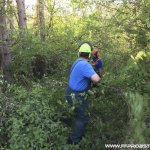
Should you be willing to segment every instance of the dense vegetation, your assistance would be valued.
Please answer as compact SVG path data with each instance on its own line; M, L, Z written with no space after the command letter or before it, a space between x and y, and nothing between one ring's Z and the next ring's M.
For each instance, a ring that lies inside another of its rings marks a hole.
M70 12L62 5L53 7L54 1L45 1L45 27L41 29L41 26L34 24L35 20L29 15L28 27L24 30L18 29L14 22L15 30L9 30L10 45L12 56L12 60L10 65L12 80L10 81L4 80L2 70L0 76L0 105L1 111L0 122L1 128L0 141L1 149L27 150L30 149L63 149L68 150L72 149L101 150L105 149L105 144L110 143L121 144L125 143L140 144L148 144L150 140L150 66L150 11L150 0L126 0L118 2L116 1L103 0L100 2L96 0L80 1L71 0ZM78 47L80 43L85 40L91 41L95 47L100 48L100 55L104 64L103 77L100 86L91 90L95 93L90 96L90 120L85 137L82 140L79 145L67 145L66 141L71 128L70 124L73 113L65 99L64 94L66 88L70 70L72 64L77 57ZM7 18L12 11L16 12L16 5L12 8L7 8ZM45 35L44 39L41 38L39 30Z

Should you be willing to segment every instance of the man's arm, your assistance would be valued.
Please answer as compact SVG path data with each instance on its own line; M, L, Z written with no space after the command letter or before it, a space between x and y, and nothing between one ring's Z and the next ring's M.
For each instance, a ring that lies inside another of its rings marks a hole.
M94 83L98 83L100 80L101 79L97 73L95 73L95 74L91 76L91 79Z

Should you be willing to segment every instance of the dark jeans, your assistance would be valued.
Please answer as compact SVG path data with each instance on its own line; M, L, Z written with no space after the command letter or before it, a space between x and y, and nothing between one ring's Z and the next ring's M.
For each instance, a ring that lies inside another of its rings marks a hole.
M73 125L72 131L70 137L73 143L76 144L79 142L84 134L85 130L85 128L89 120L88 107L87 96L86 92L83 93L79 92L76 92L72 90L69 87L66 91L65 96L66 94L66 98L68 102L71 106L75 106L74 113L75 111L75 121ZM85 93L85 95L83 94Z

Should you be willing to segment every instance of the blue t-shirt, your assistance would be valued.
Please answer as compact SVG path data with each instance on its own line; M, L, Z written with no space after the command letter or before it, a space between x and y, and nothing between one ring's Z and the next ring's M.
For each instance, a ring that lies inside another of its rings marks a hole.
M80 58L76 60L72 67L72 68L69 81L69 86L72 90L77 91L83 91L87 89L89 87L90 81L91 76L95 74L96 73L92 67L90 63L81 58Z

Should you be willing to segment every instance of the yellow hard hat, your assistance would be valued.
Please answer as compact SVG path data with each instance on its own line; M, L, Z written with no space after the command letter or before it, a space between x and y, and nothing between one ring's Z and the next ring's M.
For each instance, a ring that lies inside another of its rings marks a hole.
M91 53L92 48L91 47L88 43L85 43L81 45L79 49L79 53L83 52L90 53Z

